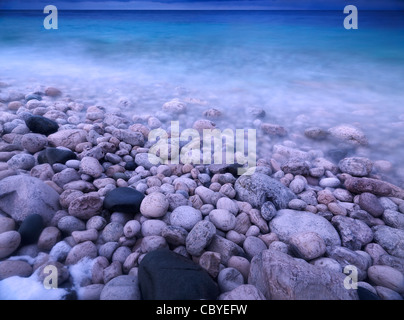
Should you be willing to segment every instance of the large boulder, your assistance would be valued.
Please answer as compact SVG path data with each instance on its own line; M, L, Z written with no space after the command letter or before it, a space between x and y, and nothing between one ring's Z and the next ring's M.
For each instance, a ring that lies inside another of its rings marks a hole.
M303 260L294 258L277 250L267 249L252 259L248 283L254 285L268 300L358 300L357 291L344 288L345 274L334 272L327 269L312 265Z
M206 299L213 300L217 298L219 294L218 286L215 282L204 269L189 259L172 251L165 249L160 249L150 252L144 257L140 263L138 272L140 287L143 299L148 300L195 300Z
M17 175L5 178L0 181L0 209L19 223L25 220L26 217L32 214L39 214L43 218L45 225L48 225L56 212L60 209L59 202L59 195L53 188L49 186L40 179L24 175Z
M327 246L341 246L341 240L337 232L330 222L323 217L306 211L298 211L285 209L283 210L279 210L276 215L269 224L271 232L274 232L278 236L280 240L288 242L290 238L296 234L303 232L315 232L322 238Z
M283 209L287 208L289 201L296 198L295 194L292 191L277 180L272 178L267 175L260 173L255 173L251 175L243 175L239 177L235 183L235 189L239 200L248 202L254 207L261 207L266 201L272 201L277 209Z

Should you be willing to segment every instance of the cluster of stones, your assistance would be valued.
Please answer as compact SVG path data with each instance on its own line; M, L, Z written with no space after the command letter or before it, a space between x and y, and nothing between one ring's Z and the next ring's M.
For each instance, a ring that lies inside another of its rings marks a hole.
M318 152L302 151L288 143L273 145L271 159L258 159L258 165L251 174L236 177L234 165L153 165L148 158L150 144L147 139L150 130L166 125L164 120L151 116L130 121L122 115L106 112L103 107L85 105L61 97L59 89L49 88L4 103L0 117L0 281L13 276L43 278L42 269L52 263L58 270L58 283L67 287L70 280L70 268L85 258L92 260L89 278L78 286L80 299L391 299L402 299L404 294L404 190L379 178L375 173L375 164L365 157L349 157L335 163ZM328 135L360 145L368 144L366 138L353 127L340 126L325 132L311 128L304 133L310 138L319 138ZM221 116L221 111L209 109L193 125L198 129L214 128L214 123L210 120ZM347 265L357 267L360 290L346 288L344 269ZM175 99L163 105L163 111L174 116L187 112L186 103ZM287 131L282 127L262 122L261 127L265 134L287 136ZM253 113L259 119L266 114L254 109Z

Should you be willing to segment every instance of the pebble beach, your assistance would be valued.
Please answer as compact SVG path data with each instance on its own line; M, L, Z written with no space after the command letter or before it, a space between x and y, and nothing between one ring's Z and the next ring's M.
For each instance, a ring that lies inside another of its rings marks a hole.
M404 191L394 178L395 168L390 161L370 159L362 155L371 142L361 128L343 124L327 128L307 127L298 134L290 132L291 128L269 121L264 109L254 107L245 112L257 135L257 161L253 174L237 175L238 164L152 164L147 155L153 143L147 139L151 130L161 128L169 132L171 121L185 118L197 103L201 111L189 127L197 130L221 128L225 111L202 104L198 99L190 97L174 98L162 104L158 113L112 112L103 106L72 98L67 88L40 86L35 91L25 92L1 81L0 102L0 299L161 300L177 299L242 300L334 299L339 300L373 299L403 300L404 294ZM49 266L55 266L58 286L51 290L45 288ZM328 153L301 143L302 139L334 146L334 152Z

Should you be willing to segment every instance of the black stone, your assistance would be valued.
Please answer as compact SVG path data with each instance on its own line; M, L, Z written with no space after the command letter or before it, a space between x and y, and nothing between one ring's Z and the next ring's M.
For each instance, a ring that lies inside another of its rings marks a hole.
M37 115L34 115L25 120L25 122L27 126L32 132L46 135L47 136L58 131L59 125L54 121L45 117Z
M235 163L237 164L210 164L208 168L209 168L209 172L213 175L217 173L223 174L226 173L230 173L234 176L238 176L238 168L242 167L240 166L242 165Z
M60 163L65 164L67 160L77 159L77 157L75 153L69 150L60 149L56 148L49 147L42 151L38 154L38 162L39 164L48 163L52 165L56 163Z
M380 300L379 296L377 295L365 288L360 286L359 285L357 291L359 299L360 300Z
M216 283L205 270L191 260L181 255L167 249L160 249L150 252L144 257L140 263L138 272L140 289L144 300L216 300L219 294L219 290Z
M135 214L139 212L141 203L144 198L144 194L132 188L128 187L121 187L113 190L107 193L104 199L104 203L103 204L105 208L111 211L116 211L126 213L133 213Z
M23 222L21 224L18 230L21 236L21 245L25 245L32 244L37 242L40 235L45 226L44 225L43 219L40 215L36 214L32 214L28 216L27 216Z
M137 166L135 162L136 161L129 161L127 162L126 162L125 166L125 170L131 171L135 170Z

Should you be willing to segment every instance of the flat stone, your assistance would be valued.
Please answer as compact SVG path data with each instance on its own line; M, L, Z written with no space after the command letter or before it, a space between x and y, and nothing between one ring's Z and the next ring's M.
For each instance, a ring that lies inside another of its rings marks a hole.
M8 260L0 262L0 281L5 279L6 278L14 276L23 277L29 277L32 273L33 269L31 265L24 261L14 260Z
M0 259L7 257L13 253L19 246L21 241L21 236L19 235L21 234L16 231L12 230L13 231L7 231L0 234Z
M349 177L345 180L344 184L347 190L356 194L360 194L366 192L372 193L377 196L396 197L404 200L404 190L394 185L384 181L370 178L363 178Z
M373 265L368 270L368 276L371 281L378 286L383 286L402 294L404 291L404 274L397 270L389 266L377 265Z
M67 129L65 130L61 130L52 134L48 136L48 140L51 145L55 147L62 146L67 148L73 151L78 144L86 141L87 132L85 130L77 129Z

